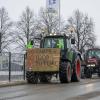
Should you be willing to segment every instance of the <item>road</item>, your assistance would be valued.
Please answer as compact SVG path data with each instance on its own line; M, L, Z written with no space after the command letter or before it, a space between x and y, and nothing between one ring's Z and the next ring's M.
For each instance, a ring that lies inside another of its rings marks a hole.
M18 86L6 87L0 88L0 100L100 100L100 79L84 79L86 80L81 80L81 82L76 82L68 84L60 84L57 80L57 82L55 81L51 83L47 84L36 84L38 85L30 84L22 85Z

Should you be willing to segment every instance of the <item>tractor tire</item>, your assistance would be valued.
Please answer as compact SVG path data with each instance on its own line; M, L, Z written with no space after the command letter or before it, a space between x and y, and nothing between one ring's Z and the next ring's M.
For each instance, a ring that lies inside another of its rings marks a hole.
M51 81L52 76L50 75L40 75L39 78L40 82L45 83L47 83Z
M88 69L85 69L85 77L88 78L92 78L92 74L90 69L86 68Z
M84 79L85 78L84 69L85 66L81 66L81 79Z
M98 76L100 79L100 67L98 70Z
M98 77L100 78L100 73L98 73Z
M81 75L81 64L80 57L78 55L75 60L75 67L74 67L72 76L71 80L72 82L76 82L80 81Z
M67 83L71 82L71 66L70 62L61 62L59 72L59 78L61 83Z
M38 74L36 73L27 71L26 74L26 79L28 83L33 84L37 84L38 82Z

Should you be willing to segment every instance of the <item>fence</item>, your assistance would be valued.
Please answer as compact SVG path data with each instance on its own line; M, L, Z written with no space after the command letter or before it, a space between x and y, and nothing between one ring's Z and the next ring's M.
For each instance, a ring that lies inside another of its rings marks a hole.
M25 81L25 55L23 54L17 53L3 52L1 53L0 54L0 81L5 81L9 80L7 81L18 80L23 80L24 79Z

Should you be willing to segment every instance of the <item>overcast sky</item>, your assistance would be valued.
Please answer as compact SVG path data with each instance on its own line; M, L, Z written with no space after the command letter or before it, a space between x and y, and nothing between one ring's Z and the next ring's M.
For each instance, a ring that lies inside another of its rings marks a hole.
M65 19L67 20L73 13L73 10L74 12L77 8L78 9L84 13L86 13L90 16L88 17L92 17L94 19L95 25L95 32L97 39L97 40L96 44L100 46L100 42L99 44L100 38L100 10L99 12L100 8L100 0L61 0L61 16ZM22 12L25 8L27 6L29 6L33 11L34 9L34 13L37 14L38 14L38 12L41 6L42 7L46 7L46 0L0 0L0 8L3 7L5 7L7 10L9 14L9 18L10 16L11 20L15 21L18 20L18 19Z

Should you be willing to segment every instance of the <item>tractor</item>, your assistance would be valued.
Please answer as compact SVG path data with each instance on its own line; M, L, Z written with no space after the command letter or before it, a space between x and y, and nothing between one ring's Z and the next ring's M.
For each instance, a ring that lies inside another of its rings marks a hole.
M36 83L41 82L50 82L52 78L53 77L54 77L58 78L61 83L68 83L72 81L76 82L80 81L81 71L81 56L80 52L79 52L70 46L75 44L75 39L70 37L71 36L61 35L50 35L42 38L40 42L40 48L29 48L27 49L26 58L26 79L28 83L38 84Z
M84 53L83 58L84 58L82 62L82 65L83 69L82 67L83 71L82 73L84 73L81 75L85 77L83 78L92 78L92 75L96 73L97 73L100 78L100 49L98 48L93 48L89 49Z

